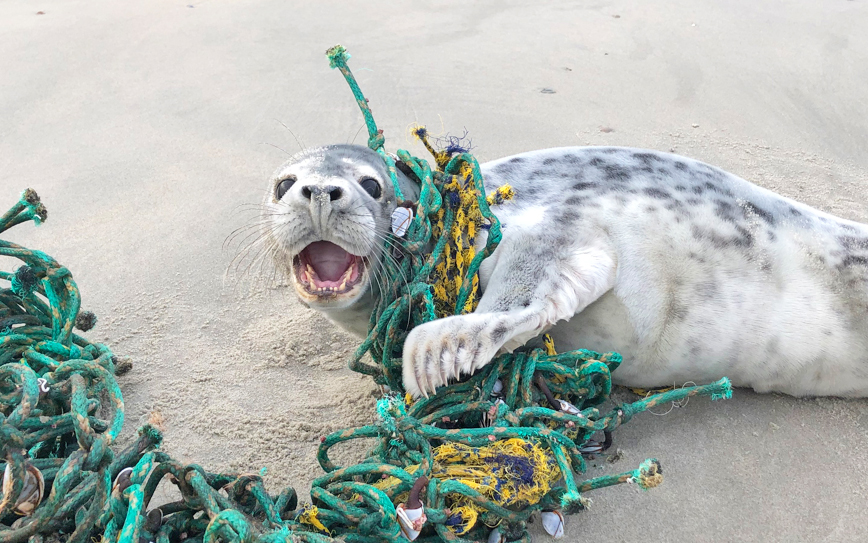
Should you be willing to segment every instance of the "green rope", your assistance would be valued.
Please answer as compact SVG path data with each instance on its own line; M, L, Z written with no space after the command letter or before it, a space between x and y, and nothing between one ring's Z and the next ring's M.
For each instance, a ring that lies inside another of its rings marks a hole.
M450 314L466 312L471 282L484 258L492 253L501 239L500 224L487 205L478 162L467 152L452 157L440 172L403 150L397 156L420 180L420 195L407 236L389 241L401 247L402 257L383 263L388 281L372 314L369 335L352 357L350 366L392 389L377 405L377 423L339 431L324 437L316 456L325 474L312 481L311 503L300 505L291 486L274 495L267 493L260 474L211 473L194 464L184 465L157 449L163 437L155 427L143 426L135 443L120 452L111 447L123 426L124 402L115 377L121 365L109 348L72 332L77 322L84 331L96 323L94 315L80 311L80 295L71 273L46 254L0 240L0 254L24 262L15 272L0 272L10 288L0 288L0 453L6 493L0 501L0 543L59 541L63 542L274 543L289 541L328 543L336 536L350 543L404 540L395 509L422 476L428 477L424 498L427 521L418 541L480 541L495 524L509 540L529 541L525 523L536 510L559 509L572 514L587 507L586 491L629 482L647 490L662 481L660 462L651 458L627 473L580 480L586 468L582 451L600 431L606 435L650 407L696 395L730 398L730 381L679 389L600 411L612 391L611 374L621 362L620 354L580 350L557 354L542 348L500 356L476 374L427 399L410 402L402 396L401 351L408 330L437 317L428 277L443 257L445 239L455 219L455 193L447 185L473 190L488 231L487 245L469 264ZM549 469L560 479L549 486L529 483L508 501L466 478L444 475L443 450L480 452L497 443L523 443L514 455L505 454L497 461L510 462L510 478L540 475L534 470ZM346 77L367 122L370 146L383 156L399 196L394 160L384 152L384 139L347 64L347 51L339 46L329 50L330 63ZM43 222L48 214L30 189L0 220L0 233L25 221ZM332 461L328 452L337 444L364 438L377 441L361 463L343 468ZM182 499L154 507L151 502L159 484L175 484ZM527 463L526 451L542 452L546 460L535 468ZM432 222L442 208L440 236L434 240ZM33 490L40 477L51 490L47 497ZM576 407L570 413L561 409L561 399ZM368 353L375 364L360 361ZM527 494L525 487L544 490Z
M328 50L327 54L331 69L338 68L346 79L363 114L369 135L368 146L382 156L386 164L394 188L395 194L399 204L405 200L397 181L397 174L394 160L384 150L385 139L382 130L378 129L369 106L368 101L362 93L347 64L350 56L342 45L336 45Z

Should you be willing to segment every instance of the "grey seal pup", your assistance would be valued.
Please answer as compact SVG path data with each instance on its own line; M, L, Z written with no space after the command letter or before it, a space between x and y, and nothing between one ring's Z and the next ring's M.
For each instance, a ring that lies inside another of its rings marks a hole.
M837 218L759 187L725 171L688 158L655 151L610 147L574 147L540 150L482 164L488 193L507 182L516 190L514 199L492 209L504 226L502 242L480 269L481 300L474 313L435 320L410 331L403 353L403 384L414 395L426 395L451 380L487 364L501 349L511 350L549 332L560 350L579 348L621 352L625 361L613 376L616 383L644 388L729 377L734 385L795 395L868 396L868 225ZM336 145L302 151L280 167L271 178L263 218L277 268L291 278L299 299L342 327L364 336L375 296L381 259L388 257L390 215L396 203L385 165L378 154L361 146ZM405 197L414 198L415 184L399 173Z

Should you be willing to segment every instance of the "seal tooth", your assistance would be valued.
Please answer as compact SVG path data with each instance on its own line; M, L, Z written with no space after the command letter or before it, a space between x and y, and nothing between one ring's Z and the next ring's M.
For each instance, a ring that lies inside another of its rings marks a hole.
M336 286L336 291L342 291L345 289L348 282L352 276L354 269L357 265L355 260L347 269L344 273L341 278L341 282L337 288Z

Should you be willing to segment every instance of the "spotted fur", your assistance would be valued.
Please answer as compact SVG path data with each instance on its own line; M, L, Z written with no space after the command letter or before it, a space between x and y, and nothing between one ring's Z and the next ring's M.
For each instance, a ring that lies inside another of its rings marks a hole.
M549 149L505 158L482 165L488 192L507 182L515 188L516 198L493 209L503 225L503 241L479 271L483 294L474 314L446 318L419 326L408 336L404 352L404 386L414 394L428 394L451 379L485 366L498 351L521 346L549 330L559 349L587 348L622 352L625 362L614 375L616 383L648 387L691 381L708 382L727 375L735 385L796 395L868 396L868 226L834 217L761 188L717 168L687 158L654 151L609 147Z

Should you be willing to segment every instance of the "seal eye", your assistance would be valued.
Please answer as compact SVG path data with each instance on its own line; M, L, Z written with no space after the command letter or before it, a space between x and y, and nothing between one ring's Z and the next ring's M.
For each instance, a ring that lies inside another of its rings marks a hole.
M364 190L375 199L379 198L381 195L381 188L379 182L373 178L369 177L364 177L358 182Z
M283 180L278 183L275 189L275 196L278 201L282 199L285 194L293 185L296 181L296 177L292 176Z

